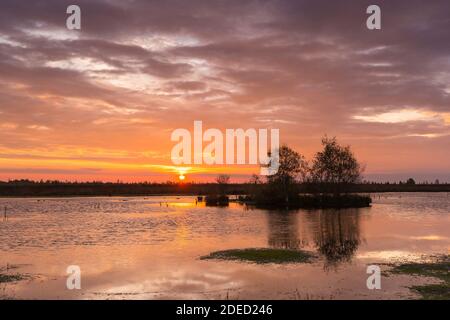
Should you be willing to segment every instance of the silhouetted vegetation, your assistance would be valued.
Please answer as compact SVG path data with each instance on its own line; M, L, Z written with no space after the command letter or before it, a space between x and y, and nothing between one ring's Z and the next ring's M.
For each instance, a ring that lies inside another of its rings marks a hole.
M298 182L304 180L308 172L307 163L302 155L286 146L282 146L279 150L279 167L277 173L267 177L267 190L260 194L255 194L255 201L258 203L266 203L269 201L273 203L292 203L297 201L299 193L298 190Z
M216 179L217 185L210 189L209 194L205 197L205 201L207 206L228 206L229 204L229 198L227 194L227 187L229 183L230 179L230 175L220 174Z
M279 151L279 168L277 173L267 178L267 182L248 197L247 201L259 206L270 207L329 208L370 207L371 197L354 194L348 194L347 187L361 182L361 167L348 146L343 147L338 144L335 138L322 138L323 150L316 154L310 166L302 155L286 146L282 146ZM301 194L300 184L306 187L307 194Z
M5 197L58 197L81 196L139 196L162 195L205 195L209 193L211 189L216 187L216 183L186 183L180 184L172 182L160 183L149 182L129 183L117 182L113 183L107 182L77 182L55 181L10 180L12 181L0 181L0 196ZM349 184L341 187L342 192L349 193L369 193L392 192L450 192L450 183L444 183L437 184L419 183L412 185L388 182L383 183L367 182L355 184ZM253 180L252 183L231 183L226 186L226 194L247 195L255 194L259 190L266 187L259 177L257 181ZM303 182L301 183L296 183L299 193L310 193L314 189L315 185L309 182Z
M149 182L130 183L116 182L77 182L55 181L12 180L7 182L0 182L0 196L29 197L73 196L138 196L161 195L206 195L217 188L217 183L185 183L181 184L172 182L159 183ZM228 184L223 187L226 194L246 194L248 189L247 184Z
M205 198L205 202L207 206L228 206L229 204L229 197L225 195L221 195L214 194L210 195L207 195Z
M361 182L362 170L361 166L352 152L349 146L340 146L337 142L336 138L332 138L324 137L322 140L323 150L317 153L314 158L310 169L308 179L311 183L312 188L311 191L321 193L331 193L338 196L341 193L345 193L345 186L349 184L355 184Z

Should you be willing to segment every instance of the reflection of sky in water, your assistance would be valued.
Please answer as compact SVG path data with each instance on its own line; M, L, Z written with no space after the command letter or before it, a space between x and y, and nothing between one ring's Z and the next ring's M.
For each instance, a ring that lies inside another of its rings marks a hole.
M390 277L379 292L368 291L365 285L367 264L419 259L425 254L448 253L450 240L448 236L450 199L446 194L385 194L374 196L373 208L342 210L282 211L249 210L233 202L229 208L211 208L195 202L195 197L81 198L55 199L0 199L0 207L7 206L9 214L8 222L0 221L0 266L20 264L20 272L32 274L36 280L5 285L6 291L19 298L53 297L80 298L239 298L274 298L301 299L306 297L327 298L391 298L410 294L405 285L410 280L400 277ZM319 254L319 259L312 264L262 265L234 262L204 261L197 258L212 251L234 248L269 247L311 250ZM65 291L65 269L73 263L82 268L82 292Z

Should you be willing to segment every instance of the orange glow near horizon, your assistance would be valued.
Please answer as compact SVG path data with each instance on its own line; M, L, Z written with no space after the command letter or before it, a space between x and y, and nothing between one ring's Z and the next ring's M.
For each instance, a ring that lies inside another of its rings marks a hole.
M163 182L167 181L196 182L212 182L218 174L229 174L234 182L247 182L252 174L258 174L260 167L253 165L201 165L181 166L173 165L170 160L170 150L163 146L148 152L139 152L123 149L119 150L93 149L80 148L76 149L69 149L59 148L54 150L0 149L0 180L26 179L39 180L88 181L107 181L140 182L144 181ZM394 144L390 146L381 140L372 141L370 150L364 140L352 140L344 140L343 144L349 143L360 161L368 166L365 173L384 173L380 168L398 168L402 170L390 172L402 173L408 170L415 171L414 166L420 165L425 166L429 159L426 155L422 156L417 152L418 148L424 148L427 144L419 144L411 145L407 152L398 153L398 147ZM300 149L293 144L288 144L305 155L308 160L312 160L312 155L321 147L316 138L313 144L305 139ZM435 153L435 157L445 154L446 150L440 149ZM382 148L384 157L380 157L376 152ZM423 140L431 140L435 138L417 137ZM445 161L440 163L445 169ZM445 182L445 177L439 179ZM414 162L409 161L414 158Z
M398 174L430 180L450 181L450 62L447 48L441 44L450 28L442 28L447 6L430 6L426 11L412 7L407 11L390 8L398 16L380 36L371 37L355 18L354 11L319 10L300 1L274 2L266 6L251 2L246 6L230 1L216 6L211 1L197 2L187 7L154 3L137 5L119 1L102 1L101 8L118 14L98 16L98 5L87 2L82 7L93 16L86 23L98 22L77 32L68 32L52 1L30 2L28 9L12 5L4 5L0 44L0 180L18 179L86 181L175 181L194 182L213 181L218 174L229 174L232 181L244 181L260 171L258 166L222 165L215 166L199 165L175 166L171 160L171 133L178 129L186 129L193 135L194 121L203 121L203 130L216 129L224 133L226 129L279 129L281 144L286 144L310 161L321 148L320 140L325 134L337 137L339 143L350 146L368 174L380 179L393 174L391 181L398 181ZM406 28L404 23L417 18L427 22L427 28ZM159 19L148 19L149 12L157 15ZM23 14L28 10L46 14ZM300 18L307 10L310 19ZM324 28L316 28L319 19ZM412 47L418 54L410 55ZM230 12L237 17L229 20Z

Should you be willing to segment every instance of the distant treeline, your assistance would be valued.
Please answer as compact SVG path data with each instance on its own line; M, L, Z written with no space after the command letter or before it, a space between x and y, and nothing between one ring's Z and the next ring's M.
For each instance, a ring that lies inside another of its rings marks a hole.
M0 196L5 197L38 197L61 196L135 196L158 195L204 195L209 194L217 188L217 183L184 183L182 184L170 182L164 183L152 183L148 182L140 183L126 183L118 182L114 183L100 182L75 182L45 181L15 180L14 181L0 182ZM433 184L379 183L361 183L357 184L349 184L341 186L343 192L356 193L399 192L450 192L450 184ZM247 183L235 184L231 183L221 187L226 189L226 194L249 194L262 185ZM298 184L299 191L303 193L307 193L314 189L314 184Z

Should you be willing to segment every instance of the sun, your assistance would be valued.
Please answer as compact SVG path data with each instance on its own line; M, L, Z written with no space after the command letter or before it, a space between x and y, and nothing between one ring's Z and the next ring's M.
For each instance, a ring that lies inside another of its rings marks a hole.
M179 181L183 182L186 178L186 174L189 170L191 168L183 167L179 167L181 168L177 168L178 177Z

